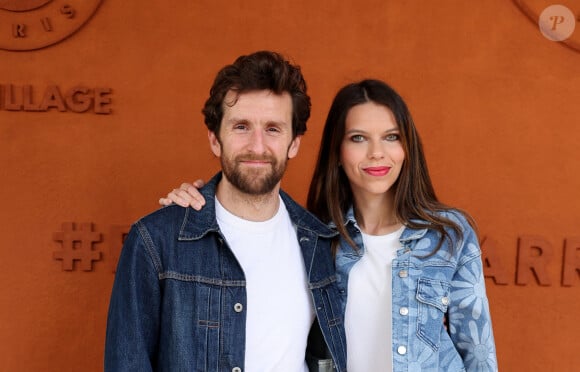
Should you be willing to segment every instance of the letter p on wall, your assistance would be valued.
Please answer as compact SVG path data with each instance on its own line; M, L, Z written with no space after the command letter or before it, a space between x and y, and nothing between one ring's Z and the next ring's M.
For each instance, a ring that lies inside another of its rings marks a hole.
M565 17L560 15L558 16L550 16L550 21L552 21L552 26L551 30L555 31L557 26L558 25L563 23L565 19Z

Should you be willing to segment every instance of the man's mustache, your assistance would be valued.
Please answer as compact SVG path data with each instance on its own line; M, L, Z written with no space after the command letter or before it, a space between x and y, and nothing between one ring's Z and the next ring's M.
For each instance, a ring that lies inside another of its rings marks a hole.
M276 160L273 156L263 155L255 155L250 154L246 155L241 155L236 157L235 160L238 161L260 161L274 163L276 162Z

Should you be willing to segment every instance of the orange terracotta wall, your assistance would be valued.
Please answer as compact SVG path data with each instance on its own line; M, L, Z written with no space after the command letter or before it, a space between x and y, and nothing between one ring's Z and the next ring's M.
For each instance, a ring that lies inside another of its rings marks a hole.
M326 112L334 93L345 83L368 76L388 80L407 100L422 136L434 182L441 200L469 211L478 221L485 257L488 288L500 367L504 371L574 371L580 364L580 274L580 23L566 42L549 41L532 18L552 3L538 0L524 2L531 19L512 1L400 1L378 0L340 1L223 1L101 1L50 1L40 8L17 13L0 8L0 271L0 370L9 371L101 371L108 299L114 276L113 269L127 225L158 207L157 199L184 180L210 177L220 166L210 153L200 110L216 71L239 55L261 49L279 50L302 66L313 100L313 114L298 158L292 161L283 187L304 203ZM13 51L20 42L54 44L35 50ZM87 252L83 259L72 262L61 251L74 246L74 253ZM580 1L558 1L579 16ZM90 5L100 5L91 17ZM0 4L18 5L18 1L4 1Z

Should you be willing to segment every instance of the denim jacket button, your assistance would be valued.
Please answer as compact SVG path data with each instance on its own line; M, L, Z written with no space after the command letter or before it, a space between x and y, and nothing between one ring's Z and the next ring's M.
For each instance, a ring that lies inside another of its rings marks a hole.
M401 307L399 311L400 314L404 316L408 315L409 311L407 307Z
M232 370L232 372L242 372L242 369L239 367L234 367Z
M408 274L407 270L401 270L400 272L399 270L398 276L401 278L405 278L409 275Z
M238 313L242 311L243 309L243 305L240 303L236 303L234 306L234 311ZM237 366L236 368L238 368ZM240 369L239 371L241 371Z
M397 348L397 352L401 355L405 355L407 351L407 348L404 346L402 345Z
M449 303L449 298L445 296L446 297L442 297L441 301L443 305L448 305Z

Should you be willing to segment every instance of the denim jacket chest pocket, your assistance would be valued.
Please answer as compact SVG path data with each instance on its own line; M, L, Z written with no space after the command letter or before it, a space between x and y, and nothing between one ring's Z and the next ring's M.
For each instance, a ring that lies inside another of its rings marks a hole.
M416 300L418 301L417 320L417 334L419 338L435 351L439 348L442 330L444 325L444 317L447 312L450 301L450 283L443 280L428 278L419 278L417 283Z

